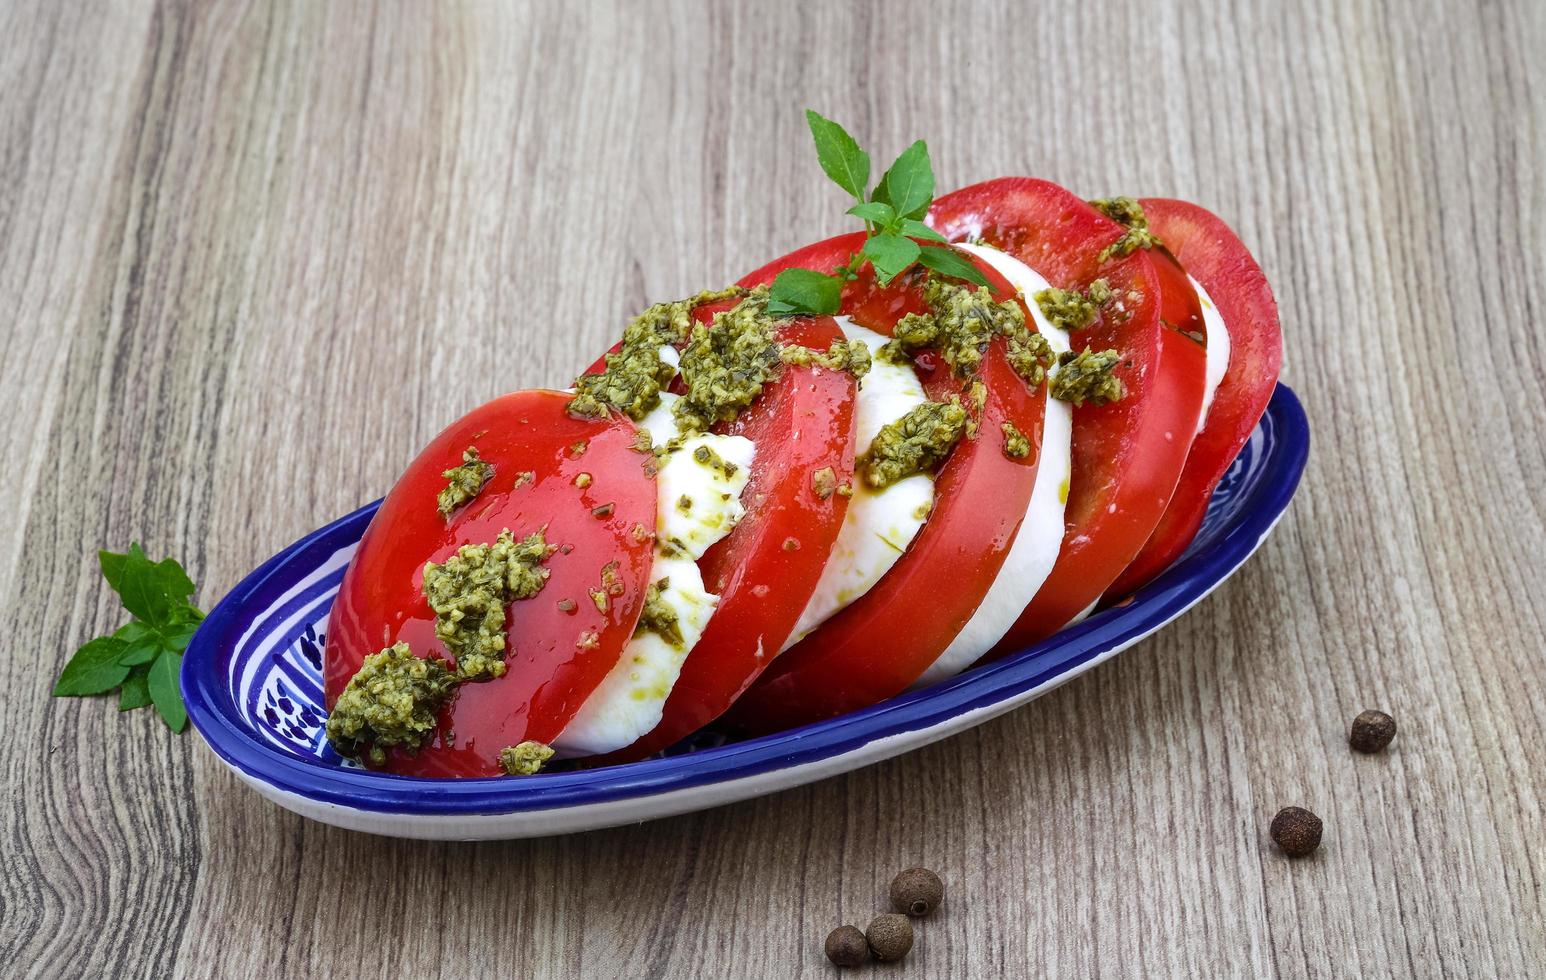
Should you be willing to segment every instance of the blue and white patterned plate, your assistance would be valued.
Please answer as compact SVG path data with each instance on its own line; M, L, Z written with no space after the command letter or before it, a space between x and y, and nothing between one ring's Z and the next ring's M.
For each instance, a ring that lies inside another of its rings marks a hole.
M1213 496L1201 532L1184 557L1129 602L1101 612L1035 646L955 678L834 719L770 736L737 742L704 732L650 760L598 770L549 772L522 778L435 780L369 772L338 758L324 740L321 659L329 611L345 568L377 506L370 505L306 536L264 563L220 602L198 631L184 658L181 681L191 720L217 757L262 795L297 813L340 827L402 837L436 839L496 839L569 833L688 812L790 788L893 756L969 728L1019 705L1089 669L1168 623L1217 587L1256 550L1283 514L1299 482L1308 453L1309 429L1300 404L1289 388L1279 385L1260 424Z

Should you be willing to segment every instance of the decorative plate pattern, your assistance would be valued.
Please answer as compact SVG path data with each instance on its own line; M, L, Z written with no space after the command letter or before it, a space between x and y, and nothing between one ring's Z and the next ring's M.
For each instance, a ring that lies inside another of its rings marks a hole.
M1032 647L929 688L805 728L737 742L708 730L643 762L597 770L555 771L518 779L429 780L368 772L334 754L323 736L322 655L329 611L349 560L378 505L373 503L301 539L251 573L212 612L186 651L181 680L191 720L217 756L267 797L306 815L356 829L415 837L502 837L566 832L662 816L766 793L840 772L934 741L1005 711L1097 664L1178 616L1223 581L1259 546L1290 501L1306 462L1309 434L1303 411L1291 390L1280 384L1263 419L1216 490L1197 539L1176 564L1125 604L1101 612Z

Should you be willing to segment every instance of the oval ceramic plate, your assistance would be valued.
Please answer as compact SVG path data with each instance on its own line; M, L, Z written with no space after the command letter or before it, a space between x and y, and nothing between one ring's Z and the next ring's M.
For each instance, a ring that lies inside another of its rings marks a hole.
M569 833L678 814L775 792L859 767L946 737L1010 710L1104 661L1177 617L1223 582L1260 546L1289 503L1305 465L1310 433L1301 407L1289 388L1279 385L1263 419L1215 493L1198 537L1181 560L1135 596L1025 650L931 687L838 718L765 737L734 742L703 732L653 759L610 768L497 779L433 780L369 772L340 760L326 743L320 667L329 611L347 563L376 508L374 503L307 536L264 563L220 602L198 631L184 658L181 682L191 720L217 757L264 797L305 816L344 828L394 836L433 839L496 839Z

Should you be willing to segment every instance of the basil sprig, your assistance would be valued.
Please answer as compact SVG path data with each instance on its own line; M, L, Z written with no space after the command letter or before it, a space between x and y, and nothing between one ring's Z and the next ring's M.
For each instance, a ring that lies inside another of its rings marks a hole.
M869 192L870 157L841 125L809 109L806 115L821 167L829 178L857 201L845 212L864 221L867 236L860 250L830 274L804 269L787 269L777 275L772 284L767 310L773 316L834 314L839 310L842 284L853 279L864 262L870 263L881 286L918 263L940 274L986 287L987 281L978 269L923 220L933 200L935 180L926 143L920 139L905 149Z
M205 614L189 601L196 587L174 558L152 563L138 543L131 543L128 553L98 552L102 575L133 618L110 635L93 638L79 648L64 667L52 692L54 696L93 696L118 690L120 711L153 705L165 724L175 732L184 731L188 720L178 681L183 653Z

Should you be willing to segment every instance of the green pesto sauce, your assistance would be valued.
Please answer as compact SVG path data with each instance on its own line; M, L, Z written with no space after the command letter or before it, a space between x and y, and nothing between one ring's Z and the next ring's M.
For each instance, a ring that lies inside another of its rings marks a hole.
M1035 293L1034 300L1043 314L1051 324L1067 332L1074 332L1088 327L1093 324L1099 315L1102 306L1111 300L1113 292L1105 278L1092 281L1085 292L1050 287Z
M1104 405L1125 397L1126 389L1122 380L1113 374L1121 358L1115 350L1093 352L1087 348L1080 353L1066 352L1059 356L1059 369L1053 380L1050 391L1053 396L1077 406L1085 404Z
M1005 336L1011 367L1034 387L1041 384L1051 360L1051 351L1045 339L1026 325L1024 310L1013 300L996 302L986 287L971 288L933 276L924 287L924 298L931 312L904 316L893 328L893 340L881 350L890 359L926 348L934 348L959 377L968 377L976 373L988 345L995 336Z
M327 738L341 756L363 758L378 766L386 762L385 748L400 746L415 752L434 731L440 711L459 679L444 660L414 657L406 643L400 643L365 658L359 671L351 678L325 722Z
M797 345L786 345L781 348L779 354L783 363L798 366L818 366L828 369L848 372L857 380L867 374L873 364L869 347L861 341L836 341L824 352Z
M517 543L507 528L490 544L466 544L442 564L426 563L423 585L425 596L436 617L435 633L455 658L459 674L467 680L484 680L504 675L506 606L513 601L529 598L540 592L549 574L541 565L554 550L545 543L542 530L534 533Z
M712 329L697 324L681 356L680 370L686 392L672 407L679 430L685 435L704 431L717 422L729 422L754 402L781 365L780 351L774 337L775 320L766 314L768 289L760 287L730 310L714 315Z
M856 465L871 488L883 489L913 474L929 470L946 458L955 444L968 429L969 416L958 397L948 402L925 402L881 429Z
M732 478L739 468L736 463L726 460L718 453L708 445L698 445L693 452L693 459L701 465L717 472L726 480Z
M838 489L838 483L834 469L830 467L822 467L812 472L812 490L819 499L825 500L831 497Z
M1013 459L1022 459L1029 455L1031 448L1030 440L1010 421L1005 421L1001 427L1005 440L1003 450L1006 457Z
M493 477L495 469L492 464L481 459L476 448L469 446L463 453L463 464L441 472L449 485L437 495L438 509L442 516L449 517L454 511L474 498Z
M632 320L625 329L620 349L605 356L605 368L601 373L582 376L575 381L575 396L568 406L569 413L582 417L598 418L615 409L638 421L658 405L660 392L677 371L659 356L663 345L681 345L692 333L692 313L699 306L744 295L744 289L731 287L724 290L703 292L688 299L652 305Z
M555 754L555 750L549 746L535 741L524 741L515 746L501 749L499 758L501 766L508 775L533 775L540 771L544 764Z
M646 592L645 602L634 633L652 631L673 647L681 649L685 642L679 626L678 614L672 606L662 600L661 594L669 588L669 578L664 578L649 585Z
M1149 249L1161 244L1158 238L1149 231L1146 217L1139 202L1132 197L1120 196L1115 198L1090 200L1089 204L1112 220L1126 227L1127 231L1115 242L1103 249L1097 258L1102 264L1112 258L1124 257L1139 249Z

